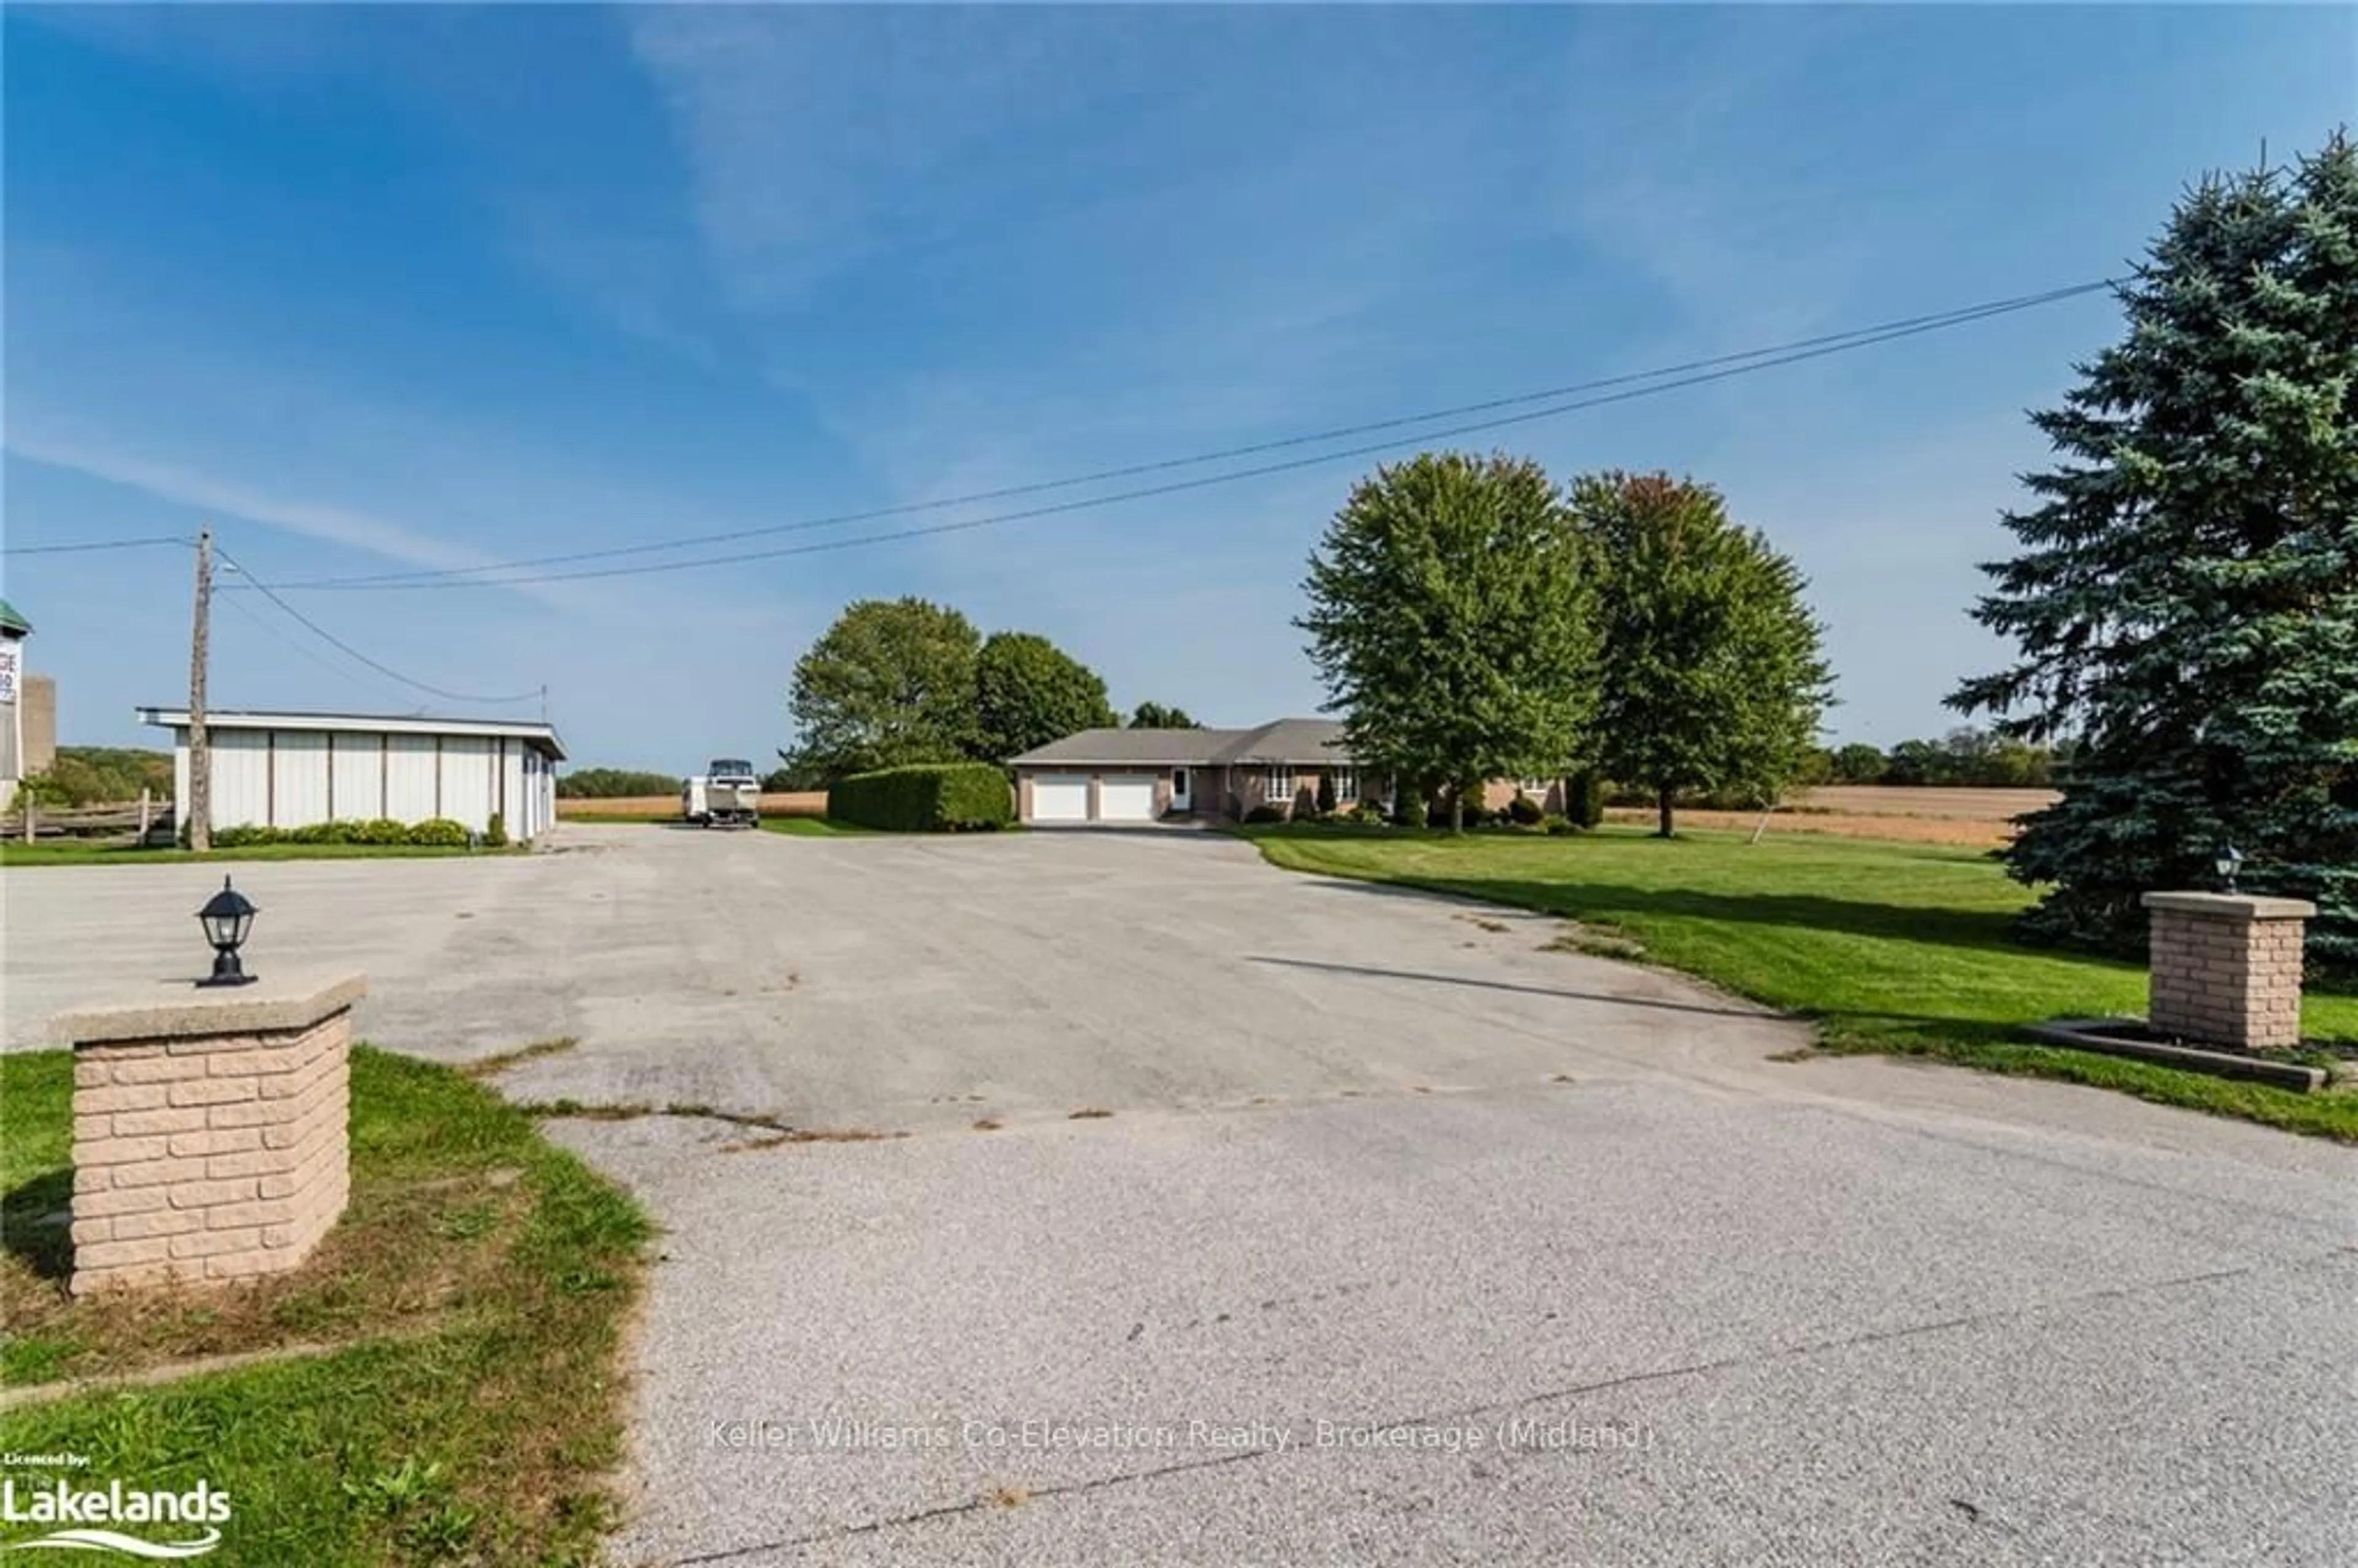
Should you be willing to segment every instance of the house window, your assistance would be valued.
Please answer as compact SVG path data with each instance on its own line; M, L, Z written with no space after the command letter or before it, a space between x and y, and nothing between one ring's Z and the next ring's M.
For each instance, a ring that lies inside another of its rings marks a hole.
M1519 789L1522 792L1536 796L1544 796L1552 786L1552 781L1547 778L1527 777L1517 781Z
M1263 769L1263 799L1270 802L1290 803L1294 794L1294 780L1291 769L1278 765L1269 765Z
M1345 767L1332 770L1335 797L1337 802L1355 802L1359 798L1358 783L1355 768Z

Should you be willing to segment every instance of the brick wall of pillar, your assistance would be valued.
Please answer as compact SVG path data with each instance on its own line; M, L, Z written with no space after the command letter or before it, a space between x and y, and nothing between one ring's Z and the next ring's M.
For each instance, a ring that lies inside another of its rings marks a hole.
M291 1270L300 1264L341 1215L349 1195L350 1000L298 1027L210 1028L199 1008L178 1033L75 1041L71 1289L74 1293L183 1281L224 1281Z
M2151 918L2149 1025L2160 1033L2242 1049L2288 1049L2299 1044L2305 923L2315 907L2302 901L2234 894L2157 892L2143 898Z

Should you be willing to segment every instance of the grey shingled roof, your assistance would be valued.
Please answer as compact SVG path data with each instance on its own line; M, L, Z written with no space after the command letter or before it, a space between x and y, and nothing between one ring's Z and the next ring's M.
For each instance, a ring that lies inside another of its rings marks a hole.
M1329 720L1288 718L1250 729L1143 730L1138 729L1094 729L1076 733L1010 759L1011 765L1212 765L1279 762L1347 765L1352 758L1340 746L1342 725Z
M1213 762L1220 749L1251 732L1235 730L1196 729L1130 729L1114 728L1082 730L1010 759L1012 765L1054 764L1166 764L1206 765Z
M1284 719L1245 731L1213 760L1221 763L1294 762L1330 765L1348 765L1353 759L1342 742L1343 726L1337 721L1309 719Z

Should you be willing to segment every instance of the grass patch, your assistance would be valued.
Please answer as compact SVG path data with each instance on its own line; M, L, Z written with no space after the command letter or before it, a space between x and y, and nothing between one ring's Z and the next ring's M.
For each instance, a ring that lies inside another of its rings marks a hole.
M529 1119L462 1074L361 1047L352 1055L352 1199L343 1220L298 1271L225 1288L69 1300L62 1290L68 1232L45 1219L68 1205L71 1064L64 1052L0 1056L0 1230L1 1383L165 1373L188 1358L324 1347L325 1351L137 1387L88 1390L0 1411L0 1450L88 1454L97 1483L185 1487L201 1477L234 1500L222 1560L256 1563L590 1563L613 1510L604 1478L621 1454L620 1340L639 1281L649 1223L627 1196L537 1134Z
M369 859L416 859L528 854L529 846L520 845L471 849L462 846L323 844L261 844L198 852L177 848L144 848L135 845L49 840L32 843L0 839L0 866L23 867L62 865L142 865L189 862Z
M2136 964L2017 946L2007 935L2011 918L2032 896L1977 849L1812 836L1746 842L1742 835L1698 833L1664 840L1630 828L1563 837L1279 827L1242 830L1272 863L1293 870L1450 893L1559 915L1577 923L1566 946L1643 957L1819 1024L1822 1050L1931 1056L1995 1072L2060 1078L2311 1134L2358 1141L2358 1093L2304 1094L2024 1041L2022 1027L2060 1016L2142 1013L2147 973ZM2321 1042L2358 1040L2358 996L2313 992L2304 1001L2304 1033Z
M761 830L792 837L827 838L868 836L913 837L914 833L870 827L819 816L763 816L759 825ZM1024 831L1022 824L1009 823L987 830L954 835L960 838L1001 837ZM925 836L939 838L953 836L935 833Z
M764 816L758 825L763 831L794 837L826 838L882 835L886 831L817 816Z

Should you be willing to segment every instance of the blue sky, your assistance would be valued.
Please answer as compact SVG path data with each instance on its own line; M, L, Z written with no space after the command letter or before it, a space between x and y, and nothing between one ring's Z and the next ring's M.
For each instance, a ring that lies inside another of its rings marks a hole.
M5 532L16 546L192 531L203 520L256 576L281 582L547 556L956 496L1630 371L2108 276L2141 251L2181 185L2202 170L2313 146L2358 106L2358 13L2349 8L864 8L9 7L5 23ZM1304 558L1365 460L999 527L714 568L514 588L288 594L358 649L432 687L491 694L539 687L579 761L687 770L712 753L766 754L790 738L784 697L795 657L851 598L914 593L957 604L983 628L1041 631L1102 672L1121 706L1152 697L1228 724L1314 710L1321 694L1292 626ZM1887 743L1948 726L1940 697L2004 653L1964 618L2020 472L2043 458L2022 410L2051 400L2116 325L2102 297L1482 437L1555 470L1664 467L1711 481L1804 567L1841 682L1834 735ZM59 677L62 740L135 743L133 705L184 697L189 581L182 552L11 557L4 590L37 627L27 663ZM247 590L216 615L215 704L470 712L359 670Z

